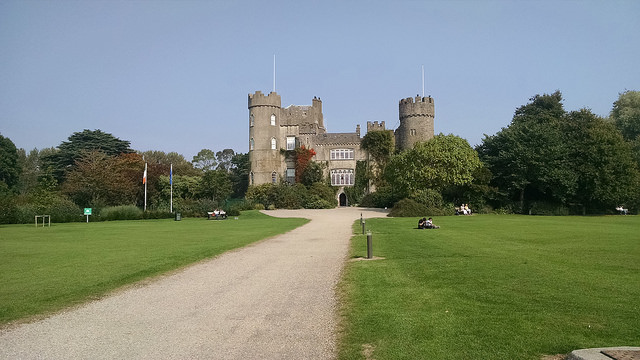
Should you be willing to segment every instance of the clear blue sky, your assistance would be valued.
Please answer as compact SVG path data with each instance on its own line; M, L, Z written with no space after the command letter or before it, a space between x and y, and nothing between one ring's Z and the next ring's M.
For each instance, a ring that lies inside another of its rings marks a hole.
M277 56L277 91L282 97L283 106L310 104L314 95L323 99L325 122L330 132L351 132L368 120L384 121L393 129L398 123L398 100L422 93L421 64L426 68L426 95L434 96L436 107L435 131L459 135L474 145L481 142L484 134L492 135L510 123L515 109L536 94L562 91L567 111L587 107L598 115L607 116L620 91L640 89L640 1L271 1L1 1L0 6L0 133L25 150L55 146L82 129L99 129L131 142L132 149L175 151L189 159L201 149L248 151L248 122L247 95L257 90L268 92L273 88L273 54Z

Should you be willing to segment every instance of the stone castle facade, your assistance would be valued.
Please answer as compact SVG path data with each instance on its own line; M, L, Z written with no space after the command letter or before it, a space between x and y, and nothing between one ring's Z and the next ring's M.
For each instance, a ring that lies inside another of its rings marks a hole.
M324 125L321 99L314 97L311 105L281 107L281 96L274 91L266 95L259 91L248 95L249 123L249 151L250 167L249 184L254 185L284 181L293 183L295 179L295 165L294 160L285 156L287 150L293 150L297 147L303 146L316 152L313 160L324 165L325 175L330 177L332 185L339 187L338 196L341 205L348 205L348 200L343 190L345 186L352 186L355 180L356 162L367 159L366 151L360 149L361 136L359 124L353 133L329 133ZM415 143L431 139L434 135L434 98L417 96L400 100L399 105L399 116L400 124L394 133L396 148L400 150L412 148ZM386 131L385 122L367 122L367 131L381 130Z

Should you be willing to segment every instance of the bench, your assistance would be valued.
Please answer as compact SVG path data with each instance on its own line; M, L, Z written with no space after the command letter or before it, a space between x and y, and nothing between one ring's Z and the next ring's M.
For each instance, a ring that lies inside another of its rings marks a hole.
M227 219L227 214L225 213L220 214L216 214L213 212L207 212L208 220L214 219L215 220L222 220Z

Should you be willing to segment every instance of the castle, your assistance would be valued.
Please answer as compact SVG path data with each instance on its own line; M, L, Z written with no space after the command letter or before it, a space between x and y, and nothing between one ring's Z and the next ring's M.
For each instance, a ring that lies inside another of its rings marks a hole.
M281 107L281 96L274 91L266 95L259 91L248 95L249 123L249 151L250 167L249 184L254 185L284 181L292 183L295 181L295 159L285 156L287 150L293 150L297 147L303 146L308 149L314 149L316 153L313 160L324 165L325 175L330 177L331 185L339 187L337 197L341 206L346 206L349 202L343 190L345 186L353 186L355 179L356 162L367 159L367 152L360 149L361 136L359 124L354 133L328 133L324 124L321 99L314 97L311 105ZM394 133L396 149L401 150L412 148L415 143L431 139L434 135L434 98L417 96L400 100L399 105L399 116L400 124ZM369 122L367 124L367 131L386 130L384 121Z

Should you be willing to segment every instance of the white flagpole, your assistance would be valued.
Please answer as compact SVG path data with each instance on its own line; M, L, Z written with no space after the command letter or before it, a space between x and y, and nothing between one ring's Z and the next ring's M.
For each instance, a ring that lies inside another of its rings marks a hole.
M170 172L170 184L171 188L170 205L170 212L173 213L173 189L172 172L172 165L171 163Z
M144 198L144 211L146 211L147 205L147 167L147 163L145 162L144 181L144 191L145 189Z
M273 92L276 92L276 56L274 53L273 68Z
M424 69L424 65L422 65L422 97L426 96L425 95L425 80Z

